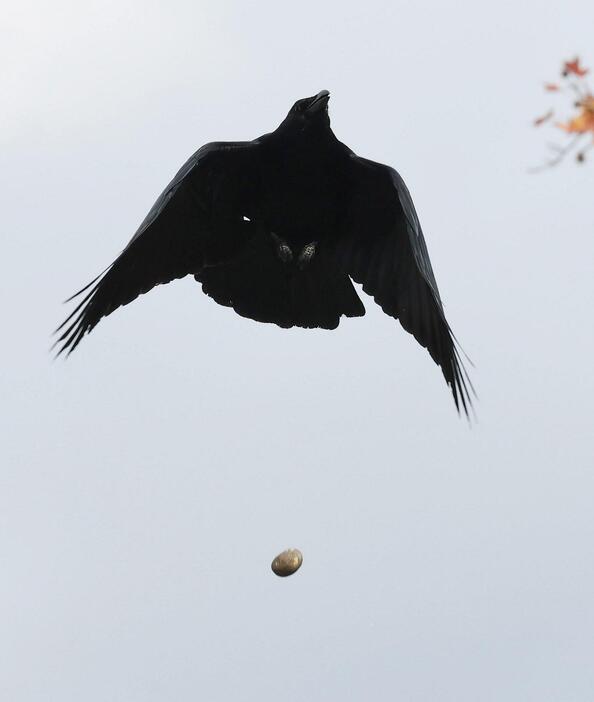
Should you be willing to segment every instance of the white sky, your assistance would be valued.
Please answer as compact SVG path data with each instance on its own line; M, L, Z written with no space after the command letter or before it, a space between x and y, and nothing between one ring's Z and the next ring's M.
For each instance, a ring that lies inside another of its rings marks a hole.
M594 160L580 168L570 161L537 177L525 171L544 157L547 133L533 130L531 120L550 106L541 82L556 79L560 60L578 53L594 68L594 9L589 2L440 3L434 2L25 2L3 7L0 28L0 177L3 196L3 272L0 278L3 328L0 506L0 698L14 702L135 702L357 700L426 702L591 702L594 688L593 441ZM476 366L479 423L471 429L458 418L440 373L423 350L367 298L367 317L344 321L336 332L285 330L244 320L204 296L192 278L158 289L103 321L67 362L51 362L48 334L67 313L59 302L93 277L117 255L177 167L203 142L253 138L276 127L295 99L329 88L333 129L356 153L394 165L406 179L415 199L450 322ZM293 578L279 581L268 568L274 554L291 545L304 551L304 566Z

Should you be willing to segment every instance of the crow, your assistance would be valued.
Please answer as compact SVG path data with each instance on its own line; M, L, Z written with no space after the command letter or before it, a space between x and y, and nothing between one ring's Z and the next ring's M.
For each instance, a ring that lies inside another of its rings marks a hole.
M206 294L222 305L231 307L241 316L286 327L336 329L341 317L363 316L366 311L353 285L353 280L425 348L440 367L458 408L468 414L471 387L455 338L446 319L419 220L406 184L393 168L357 156L332 133L328 111L329 91L323 90L316 95L297 100L277 129L250 142L209 142L190 157L161 194L124 250L107 269L67 301L84 296L58 330L59 353L71 353L101 319L156 286L192 274Z

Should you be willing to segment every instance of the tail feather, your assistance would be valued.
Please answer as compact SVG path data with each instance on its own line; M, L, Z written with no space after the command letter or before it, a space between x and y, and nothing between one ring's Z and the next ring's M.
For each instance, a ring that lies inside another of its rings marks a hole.
M364 315L365 309L348 276L338 269L331 258L318 253L302 270L294 263L281 263L269 241L263 237L255 239L233 262L203 268L194 278L202 283L203 291L220 304L231 307L240 315L257 321L273 323L284 328L297 327L334 329L338 326L341 316L353 317Z

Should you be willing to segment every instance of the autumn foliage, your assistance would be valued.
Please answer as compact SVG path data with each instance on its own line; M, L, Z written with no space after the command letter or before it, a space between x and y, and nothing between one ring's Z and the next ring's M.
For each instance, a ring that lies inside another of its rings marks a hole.
M556 155L542 166L532 170L539 170L556 165L570 152L577 148L576 159L579 163L586 159L586 154L594 145L594 97L586 79L590 70L581 65L580 59L576 57L573 61L565 61L562 65L559 83L548 82L544 84L544 88L547 93L553 93L565 98L569 97L571 112L563 121L555 121L556 112L554 108L550 108L547 112L533 121L534 126L539 127L548 122L555 128L564 132L571 139L563 146L549 145Z

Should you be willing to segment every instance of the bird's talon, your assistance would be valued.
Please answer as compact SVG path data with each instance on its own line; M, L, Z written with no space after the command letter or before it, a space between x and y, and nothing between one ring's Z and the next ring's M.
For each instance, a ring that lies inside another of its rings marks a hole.
M298 258L298 265L301 269L311 262L316 252L317 242L311 242L304 247L301 252Z
M293 258L293 253L289 246L285 244L279 244L277 251L279 257L282 262L287 263L291 262Z
M272 237L276 244L276 248L277 254L280 260L284 263L288 263L292 261L293 257L293 253L291 249L288 245L283 239L273 232L271 232Z

